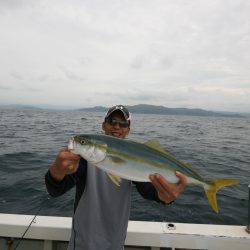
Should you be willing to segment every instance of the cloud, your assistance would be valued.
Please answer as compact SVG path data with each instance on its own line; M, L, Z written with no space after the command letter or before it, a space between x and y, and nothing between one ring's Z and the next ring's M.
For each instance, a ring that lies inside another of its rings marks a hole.
M16 72L11 72L10 74L13 78L17 80L22 80L20 81L24 80L24 78L20 73Z
M250 5L248 0L234 1L166 1L162 0L150 1L115 1L90 0L84 1L76 0L70 1L18 1L0 1L0 27L1 31L0 58L1 67L0 80L4 85L0 94L1 102L14 102L22 90L23 104L45 103L55 105L73 105L77 106L104 105L118 103L134 104L143 102L168 106L180 106L245 111L250 111L249 99L250 74L249 67L250 63L249 50L250 35L249 30L250 21L249 17Z
M11 90L11 87L3 85L0 85L0 89L3 90Z
M75 70L71 70L64 67L60 67L63 72L68 80L80 82L83 82L87 79L85 78L82 76L81 77L81 72L77 73L73 71Z

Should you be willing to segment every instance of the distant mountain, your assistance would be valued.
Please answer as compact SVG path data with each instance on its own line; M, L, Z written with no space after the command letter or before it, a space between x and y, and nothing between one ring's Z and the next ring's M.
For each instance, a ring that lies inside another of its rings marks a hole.
M162 106L158 106L145 104L137 104L139 105L127 106L132 113L149 114L173 115L182 115L199 116L203 116L226 117L250 117L250 113L237 113L233 112L209 111L201 109L176 108L170 108ZM35 109L42 110L40 109L53 110L76 110L75 108L66 106L47 105L43 104L37 105L25 105L19 104L1 105L0 103L0 109ZM99 106L94 106L96 107L76 109L80 111L91 112L106 112L108 108L107 107Z
M172 115L180 115L201 116L207 116L222 117L243 117L245 116L236 113L224 112L217 112L209 111L201 109L197 109L179 108L168 108L163 106L159 106L144 104L137 104L139 105L127 106L129 110L132 113L147 114L151 114ZM77 109L81 111L92 112L106 112L108 108L101 106L97 106L95 107L89 108L85 108Z
M75 107L64 106L58 105L40 104L32 105L15 104L11 104L5 105L7 104L1 105L0 103L0 109L16 109L25 110L29 109L40 110L74 110L77 108Z
M0 105L0 110L1 108L4 109L41 109L41 108L30 105L14 104L10 104L8 105Z
M89 108L84 108L78 109L79 111L94 112L104 112L108 110L108 108L101 106L97 106Z

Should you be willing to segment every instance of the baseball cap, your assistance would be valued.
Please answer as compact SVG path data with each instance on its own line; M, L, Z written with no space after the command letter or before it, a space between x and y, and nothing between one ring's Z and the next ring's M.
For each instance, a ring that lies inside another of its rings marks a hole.
M127 108L123 105L116 105L112 107L108 109L108 110L105 116L105 119L109 117L113 112L117 111L121 111L121 112L123 115L126 121L130 121L131 116L130 113Z

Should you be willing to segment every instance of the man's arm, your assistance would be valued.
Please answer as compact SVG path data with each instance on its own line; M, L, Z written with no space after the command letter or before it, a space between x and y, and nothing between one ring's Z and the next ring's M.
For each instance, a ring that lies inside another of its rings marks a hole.
M72 153L68 150L64 149L60 151L55 160L51 165L45 176L45 182L48 193L52 196L55 197L59 196L63 194L73 187L75 184L75 174L78 169L78 165L81 157Z
M74 174L71 174L64 177L61 181L56 181L58 180L54 179L50 172L50 170L48 170L45 176L45 182L48 193L53 197L57 197L63 194L69 190L75 185L75 181Z
M152 184L153 183L147 182L135 182L134 180L133 184L134 183L137 189L137 190L144 199L152 200L158 202L163 203L158 197L158 196L157 192L155 188Z
M166 204L168 204L175 200L179 195L183 192L187 182L186 176L182 174L179 172L175 172L176 176L179 178L179 182L177 183L171 183L165 179L162 175L158 174L154 174L149 177L152 183L156 189L158 194L158 198Z
M139 193L146 199L152 200L163 203L164 204L169 204L173 202L183 191L185 187L186 183L186 177L180 173L178 171L175 175L179 178L179 182L175 184L169 182L162 176L158 174L151 175L149 178L150 178L151 182L134 182Z

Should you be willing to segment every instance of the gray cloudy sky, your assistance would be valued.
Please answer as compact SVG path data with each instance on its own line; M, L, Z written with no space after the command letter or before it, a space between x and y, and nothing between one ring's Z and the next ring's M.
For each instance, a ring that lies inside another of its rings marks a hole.
M0 0L0 66L0 104L45 104L81 107L100 105L111 105L119 103L131 105L141 103L178 107L201 108L212 110L220 110L250 112L250 0L244 0L198 0L129 0L80 0L62 1Z

